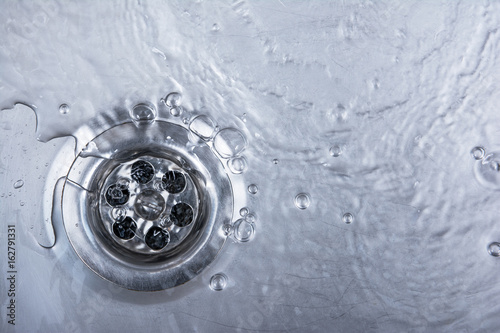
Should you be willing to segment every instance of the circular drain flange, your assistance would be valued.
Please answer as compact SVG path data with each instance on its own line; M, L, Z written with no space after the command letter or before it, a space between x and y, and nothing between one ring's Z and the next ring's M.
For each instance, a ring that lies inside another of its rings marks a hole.
M222 227L231 222L233 211L233 195L230 181L221 162L206 143L194 140L185 128L164 121L158 121L145 125L127 123L113 127L93 139L74 161L67 176L62 199L62 210L65 229L73 248L85 264L101 277L129 289L149 291L167 289L184 283L196 276L212 262L222 247L226 238Z

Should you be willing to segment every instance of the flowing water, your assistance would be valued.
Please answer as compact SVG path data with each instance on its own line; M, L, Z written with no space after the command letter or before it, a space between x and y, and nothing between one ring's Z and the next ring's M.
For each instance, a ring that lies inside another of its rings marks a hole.
M8 224L17 224L19 277L16 328L26 331L106 331L141 330L230 332L235 331L496 331L500 323L495 297L500 294L498 228L500 189L500 90L496 89L500 76L500 1L371 2L367 1L119 1L4 1L0 4L0 208L3 218L1 234L6 236ZM224 229L229 238L216 260L202 274L184 285L161 292L139 293L119 288L93 274L72 251L60 219L61 185L76 155L108 157L88 143L105 129L132 120L138 122L164 120L184 125L218 152L232 174L242 177L246 187L234 193L236 202L245 197L246 205L234 207L233 224ZM7 254L1 251L1 274L7 272ZM14 329L1 319L6 332ZM1 281L2 294L8 286Z

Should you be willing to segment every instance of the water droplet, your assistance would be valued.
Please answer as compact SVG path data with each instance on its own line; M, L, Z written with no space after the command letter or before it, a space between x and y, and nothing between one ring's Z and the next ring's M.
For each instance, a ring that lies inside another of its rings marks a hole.
M474 158L476 160L480 160L484 158L485 153L485 149L482 147L478 147L480 146L473 148L470 153L473 159Z
M116 183L120 185L121 186L128 187L130 183L130 180L129 180L125 178L120 178Z
M21 201L20 202L20 206L24 206L25 204L25 202Z
M235 157L235 158L228 160L228 166L231 172L235 174L240 174L247 170L247 162L245 158L243 157Z
M256 219L255 215L250 213L245 216L245 220L250 223L254 223Z
M244 217L249 213L249 209L246 207L242 207L244 208L241 208L239 212L240 214L240 216Z
M242 133L238 130L231 128L225 128L217 133L214 139L214 148L221 156L225 158L229 158L237 155L241 153L245 149L247 144L246 139Z
M255 233L255 228L254 223L250 222L249 222L243 219L240 219L235 222L233 229L234 233L234 237L237 241L242 242L246 242L250 241L253 237Z
M494 152L487 155L482 159L480 163L476 163L474 167L475 176L479 183L485 187L496 190L500 190L500 152Z
M24 181L21 179L20 179L16 181L13 186L15 188L13 189L18 189L22 187L24 185Z
M329 151L331 156L336 157L340 156L342 154L343 150L341 146L339 145L335 145L331 147Z
M183 111L183 110L182 106L175 106L177 107L172 107L170 110L170 114L175 117L177 117L181 115Z
M181 94L176 92L172 92L165 97L164 101L165 105L171 108L173 108L181 105L182 103L182 96Z
M184 117L182 120L184 124L187 124L185 125L189 124L189 120L190 121L188 117Z
M31 224L30 229L33 229L35 227L32 225Z
M300 209L302 210L307 209L310 205L311 200L309 194L305 193L300 193L298 194L297 194L294 200L295 206Z
M257 185L253 184L252 184L248 186L248 192L251 194L256 194L258 191L259 190Z
M227 285L227 283L228 279L226 275L222 273L218 273L214 275L213 275L210 280L210 284L209 285L212 290L217 291L222 291Z
M111 213L114 220L118 220L119 221L121 220L125 217L127 212L126 211L124 208L114 207Z
M75 227L77 227L78 229L79 225L78 223L77 223L75 223Z
M137 105L131 110L130 115L131 118L134 122L139 123L153 123L157 115L155 108L151 105L143 103Z
M212 27L212 31L217 32L220 30L220 26L216 23L214 23Z
M347 224L351 224L353 221L354 220L354 216L350 213L345 213L342 218L343 222Z
M11 196L12 196L12 192L9 192L8 195Z
M493 242L488 245L488 252L491 256L498 257L500 256L500 243L498 242Z
M273 159L272 163L273 161L273 165L274 163L275 165L279 163L279 160L277 159Z
M222 230L223 228L223 232L225 236L229 236L230 235L232 231L232 227L231 224L227 223L225 225L224 223Z
M211 139L214 134L216 130L217 124L209 117L205 115L200 115L193 119L190 125L189 124L189 129L195 134L202 138L202 139L207 140Z
M61 104L59 107L59 112L64 115L69 113L70 112L70 108L69 105L65 104Z

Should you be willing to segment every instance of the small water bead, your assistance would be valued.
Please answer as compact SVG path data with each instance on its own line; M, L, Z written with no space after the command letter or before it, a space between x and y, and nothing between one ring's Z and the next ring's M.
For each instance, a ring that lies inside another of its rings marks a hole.
M255 232L255 226L253 222L248 222L248 221L244 219L240 219L235 222L233 229L234 233L234 237L237 241L242 242L247 242L251 240L254 236Z
M353 222L354 218L354 216L350 213L345 213L342 218L343 222L347 224L351 224Z
M131 119L135 122L146 123L150 123L154 121L157 115L155 108L151 105L150 105L143 103L144 104L139 104L135 106L134 107L131 111L130 114Z
M179 106L182 104L182 96L180 93L176 92L171 92L173 93L170 93L165 97L163 101L164 101L165 105L171 108Z
M248 192L251 194L256 194L258 191L259 190L257 185L253 184L252 184L248 186Z
M307 209L310 205L311 200L309 194L305 193L300 193L298 194L297 194L294 200L295 206L300 209L303 210Z
M332 157L337 157L341 155L343 151L342 147L339 145L335 145L330 148L329 152Z
M190 121L188 117L184 117L182 120L183 123L187 125L188 123L189 125L189 121Z
M126 216L127 212L124 208L118 207L116 207L112 209L111 214L114 220L120 221L121 220Z
M232 128L225 128L217 133L214 139L214 148L218 154L225 158L233 157L238 155L246 148L247 142L245 137L239 130Z
M279 162L279 160L277 159L273 159L272 163L273 161L273 164L277 165Z
M228 160L228 166L231 172L235 174L240 174L246 171L247 167L247 162L245 158L243 157L235 157L235 158Z
M228 278L225 274L221 273L217 273L211 277L209 285L212 290L217 291L222 291L227 285Z
M241 208L239 212L240 214L240 216L244 217L249 213L249 209L245 207L244 207L242 208Z
M25 202L21 201L20 202L20 206L24 206L25 204Z
M250 213L245 216L245 220L250 223L254 223L256 219L255 215Z
M170 110L170 114L175 117L177 117L181 115L183 111L183 110L182 106L175 106L177 107L172 107Z
M470 153L473 159L474 158L476 160L480 160L484 158L485 154L485 149L482 147L478 146L473 148Z
M232 232L232 228L231 224L227 223L223 225L222 229L225 236L229 236Z
M214 32L218 32L220 30L220 26L216 23L215 22L212 26L212 31Z
M500 256L500 243L498 242L493 242L488 245L488 252L491 256L498 257Z
M17 180L13 185L14 189L18 189L22 187L24 185L24 181L21 179Z
M217 126L216 122L208 116L204 115L201 115L194 118L189 126L189 128L192 132L200 137L205 140L208 140L212 138L216 130Z
M70 108L69 105L65 104L61 104L59 107L59 112L64 115L69 113L70 112Z

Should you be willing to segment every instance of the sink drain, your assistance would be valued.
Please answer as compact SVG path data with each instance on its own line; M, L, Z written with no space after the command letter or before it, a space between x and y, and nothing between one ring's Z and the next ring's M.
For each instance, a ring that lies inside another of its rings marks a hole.
M130 122L113 127L94 138L74 161L67 176L62 199L62 209L65 228L70 241L77 254L88 267L103 278L129 289L149 291L160 290L177 286L193 278L212 262L222 247L226 239L223 227L231 223L233 211L233 194L230 180L221 161L206 142L196 138L184 127L163 121L155 121L143 124Z

